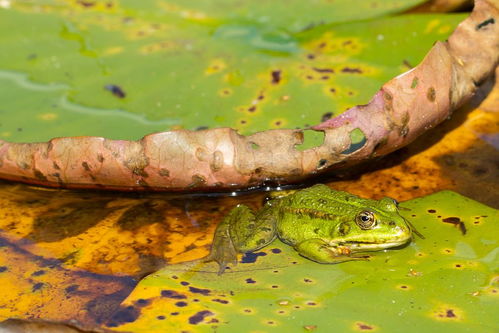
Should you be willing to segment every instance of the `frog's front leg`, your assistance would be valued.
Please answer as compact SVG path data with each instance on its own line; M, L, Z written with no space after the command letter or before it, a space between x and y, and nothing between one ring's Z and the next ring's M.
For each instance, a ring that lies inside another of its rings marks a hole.
M369 256L367 255L352 255L351 251L348 247L344 246L335 245L331 245L324 241L320 239L309 239L295 245L295 250L305 257L319 263L328 263L330 264L356 260L368 260Z
M227 264L237 264L237 254L257 250L265 246L274 240L276 236L276 218L270 205L266 205L262 210L255 215L250 208L244 205L239 205L231 211L217 227L212 244L210 253L203 261L216 261L220 266L219 274L222 274L225 269Z

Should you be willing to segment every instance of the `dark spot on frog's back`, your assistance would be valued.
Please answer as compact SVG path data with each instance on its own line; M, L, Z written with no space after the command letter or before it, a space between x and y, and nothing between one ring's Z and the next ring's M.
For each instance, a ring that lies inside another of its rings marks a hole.
M244 254L240 262L243 263L247 264L248 263L254 263L256 262L258 257L268 255L264 252L248 252Z

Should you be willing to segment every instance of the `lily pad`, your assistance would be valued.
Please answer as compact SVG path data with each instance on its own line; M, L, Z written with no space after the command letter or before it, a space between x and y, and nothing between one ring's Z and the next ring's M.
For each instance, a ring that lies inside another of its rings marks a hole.
M417 64L435 41L445 39L466 15L406 15L395 17L382 17L410 7L422 1L358 1L357 5L349 1L310 4L275 2L270 5L233 4L222 1L186 3L166 2L105 2L55 1L11 3L9 8L0 9L0 30L10 32L1 34L0 69L0 111L3 120L0 129L0 138L15 142L44 141L53 137L91 135L117 139L137 139L148 133L180 128L232 127L245 134L272 128L305 127L337 114L354 105L366 103L382 83Z
M406 248L377 253L367 262L351 262L335 265L320 265L298 256L292 249L277 241L261 251L243 256L238 265L219 277L215 265L196 262L169 266L141 281L129 297L123 302L122 307L105 325L112 330L142 332L153 330L174 330L231 332L235 330L262 331L273 328L292 331L302 330L328 332L332 330L394 332L403 328L407 332L435 331L446 332L494 332L499 328L495 315L499 309L497 301L499 290L497 271L499 267L499 239L496 232L499 212L448 190L403 203L404 215L425 235L425 239L416 239Z

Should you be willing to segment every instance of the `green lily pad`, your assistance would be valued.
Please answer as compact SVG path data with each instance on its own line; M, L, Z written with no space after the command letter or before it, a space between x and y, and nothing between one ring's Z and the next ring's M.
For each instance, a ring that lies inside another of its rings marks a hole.
M426 238L416 239L405 248L375 253L369 262L350 262L334 265L321 265L301 257L289 247L277 241L261 251L245 255L237 266L218 277L216 265L194 262L170 266L142 280L106 325L110 329L119 331L148 332L152 330L171 330L195 332L231 332L235 331L260 332L274 328L280 331L309 331L326 332L337 331L416 332L427 331L450 332L496 332L499 328L497 320L499 285L497 270L499 266L499 238L497 234L498 211L449 191L443 191L427 197L412 200L402 204L404 214Z
M0 64L0 113L3 120L0 126L0 139L12 141L42 141L59 136L97 135L117 139L137 139L148 133L179 128L232 127L247 133L273 128L305 127L342 112L346 108L367 102L381 84L418 63L436 40L444 40L466 15L404 15L390 18L385 15L399 12L421 2L417 0L397 1L345 1L313 3L275 1L269 4L239 3L219 0L195 2L75 1L52 0L32 2L9 2L11 8L0 8Z

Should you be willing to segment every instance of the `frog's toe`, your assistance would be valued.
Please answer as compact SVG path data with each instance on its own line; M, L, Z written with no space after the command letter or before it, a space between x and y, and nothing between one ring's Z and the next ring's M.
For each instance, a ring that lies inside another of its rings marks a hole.
M213 247L209 255L202 260L205 262L209 262L214 261L218 263L219 267L218 275L221 275L225 270L228 264L237 265L237 253L234 247L230 244L223 244L225 245Z

